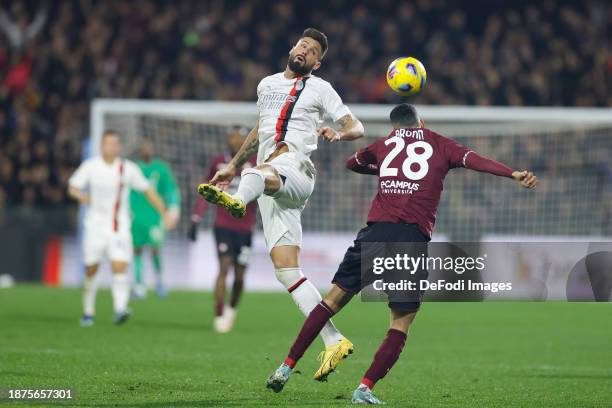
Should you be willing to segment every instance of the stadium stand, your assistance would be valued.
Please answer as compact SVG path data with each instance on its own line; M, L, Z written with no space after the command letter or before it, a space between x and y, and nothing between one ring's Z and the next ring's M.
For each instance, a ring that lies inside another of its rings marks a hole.
M254 100L257 81L266 74L280 70L285 62L287 49L299 33L290 28L311 24L326 30L332 44L321 73L334 84L346 102L390 103L400 100L388 91L382 73L390 60L407 52L424 60L432 80L426 92L413 100L418 104L612 106L612 55L607 44L612 36L612 8L606 1L497 2L493 5L480 4L466 12L460 1L420 0L396 6L395 1L379 0L376 9L367 8L364 2L345 0L326 1L326 13L320 13L316 2L277 2L265 7L262 1L181 1L69 1L47 2L18 0L2 6L0 29L0 205L54 206L67 204L65 181L81 157L81 142L86 136L90 100L95 97L219 100Z

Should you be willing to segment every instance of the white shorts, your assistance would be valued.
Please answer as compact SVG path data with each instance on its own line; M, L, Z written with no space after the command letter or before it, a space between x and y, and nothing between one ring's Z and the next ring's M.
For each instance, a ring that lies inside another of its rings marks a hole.
M314 166L307 156L298 152L287 152L266 163L273 166L278 172L281 178L281 189L272 196L263 195L257 200L262 219L265 240L269 252L274 246L290 245L301 246L302 238L301 214L314 188L316 176Z
M89 228L85 227L84 232L83 247L84 265L89 266L100 263L106 255L112 261L116 261L130 263L133 257L132 237L129 230L114 232L110 230Z

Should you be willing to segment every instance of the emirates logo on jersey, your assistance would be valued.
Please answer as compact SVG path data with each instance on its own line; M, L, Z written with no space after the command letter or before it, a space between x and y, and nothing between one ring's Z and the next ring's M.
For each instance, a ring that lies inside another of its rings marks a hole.
M268 110L269 109L281 109L287 102L294 103L298 98L295 96L282 93L271 93L269 94L262 94L258 100L257 104L260 109ZM303 88L303 82L302 85Z

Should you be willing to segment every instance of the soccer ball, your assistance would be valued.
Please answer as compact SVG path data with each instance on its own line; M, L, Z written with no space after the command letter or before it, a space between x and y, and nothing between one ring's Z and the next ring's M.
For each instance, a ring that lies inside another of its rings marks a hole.
M388 68L386 78L388 84L393 91L403 96L408 96L416 94L424 87L426 80L426 71L424 66L418 59L411 57L402 57L392 61Z

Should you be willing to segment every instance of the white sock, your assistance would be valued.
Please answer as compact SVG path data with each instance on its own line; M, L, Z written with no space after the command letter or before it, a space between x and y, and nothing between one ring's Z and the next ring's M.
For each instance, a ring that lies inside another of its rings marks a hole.
M322 300L320 293L309 280L305 280L300 286L291 292L291 296L304 315L308 316L310 313ZM343 337L330 319L321 330L320 334L326 347L337 344Z
M276 271L277 277L282 284L289 290L294 301L300 310L304 315L308 316L313 309L323 300L319 292L310 281L306 279L302 273L300 268L283 268ZM337 344L343 337L341 333L336 328L330 319L321 330L320 334L326 347Z
M249 168L244 170L241 175L241 179L237 191L233 196L246 204L255 200L264 193L265 187L265 177L261 171L253 168Z
M223 311L223 317L230 319L235 319L236 313L236 309L232 308L229 304L227 305L225 305Z
M95 316L95 302L97 289L97 285L96 274L91 277L85 276L83 287L83 309L84 315L91 316Z
M128 277L126 273L113 273L112 287L113 307L115 313L120 313L126 311L129 299L129 284Z

